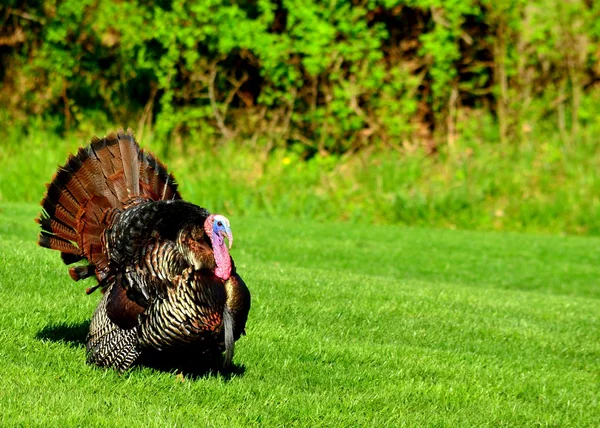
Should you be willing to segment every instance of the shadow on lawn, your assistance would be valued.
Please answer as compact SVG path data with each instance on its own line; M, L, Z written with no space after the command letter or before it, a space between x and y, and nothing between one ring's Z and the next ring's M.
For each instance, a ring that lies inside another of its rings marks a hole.
M56 342L62 342L68 345L78 347L84 347L86 342L86 338L90 325L90 321L88 320L77 323L55 323L46 325L45 327L36 334L36 339L41 340L46 340Z
M218 353L210 354L187 350L183 352L172 352L145 351L134 365L134 367L147 367L159 371L175 374L193 380L208 376L221 377L228 380L234 377L241 376L245 373L245 366L233 364L229 369L223 369L223 355ZM36 334L36 339L44 341L61 342L69 346L85 348L86 338L89 328L90 320L77 323L55 323L47 325Z
M236 377L245 375L245 366L233 364L227 369L223 368L223 355L219 354L206 354L192 351L178 352L163 352L153 351L142 354L136 365L140 367L148 367L158 371L176 374L189 379L198 379L204 377L221 377L227 380Z

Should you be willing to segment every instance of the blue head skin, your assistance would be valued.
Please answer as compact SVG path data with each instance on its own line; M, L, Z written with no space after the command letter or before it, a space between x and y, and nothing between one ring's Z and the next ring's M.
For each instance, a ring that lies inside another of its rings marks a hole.
M219 237L223 243L225 237L228 239L229 247L230 250L233 242L233 237L228 219L221 215L214 215L213 226L213 237Z

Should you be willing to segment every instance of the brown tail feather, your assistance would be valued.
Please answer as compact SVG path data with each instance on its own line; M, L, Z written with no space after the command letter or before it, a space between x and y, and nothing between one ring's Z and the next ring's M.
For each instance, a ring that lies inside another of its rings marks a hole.
M56 236L69 241L77 241L78 237L77 232L72 228L56 220L49 218L45 218L43 219L37 219L37 222L41 224L42 229L46 231L52 231Z
M77 262L82 260L84 258L82 257L83 256L66 253L61 253L61 258L66 265L69 265Z
M63 186L80 205L85 204L93 195L94 188L90 185L92 184L85 181L83 176L78 173L82 165L81 161L76 157L70 155L68 162L61 171L61 179L63 175L66 182Z
M111 160L113 156L107 148L107 142L109 137L107 137L100 139L94 136L91 141L90 148L95 157L99 161L99 165L104 177L105 182L108 183L109 182L108 178L115 173L115 169Z
M123 202L128 200L131 196L126 182L126 178L123 170L120 170L109 177L110 187L117 197L119 201Z
M51 218L60 222L65 225L69 227L74 227L76 224L76 215L70 212L62 205L56 200L57 205L51 202L43 203L43 212L40 218L42 220L45 218ZM53 232L52 230L48 230L49 232Z
M77 157L81 162L77 174L88 187L90 191L94 196L93 197L102 199L102 197L107 200L107 204L102 206L119 207L119 201L115 194L112 192L102 170L102 166L96 157L90 146L83 148L79 149Z
M80 250L70 242L54 236L42 232L40 233L38 242L40 246L60 251L64 253L79 255L80 254Z
M71 213L77 213L79 206L78 201L72 196L70 192L66 191L57 184L57 183L53 182L49 184L46 196L42 202L42 205L47 212L51 212L54 206L59 205L63 207L66 212Z
M160 200L181 199L177 188L177 184L172 174L169 174L166 167L156 158L150 153L143 150L140 153L140 184L142 195L153 200Z
M140 149L131 132L120 130L101 139L93 136L89 146L79 149L75 156L70 155L65 165L59 168L52 181L47 187L47 192L42 201L42 213L37 220L42 229L38 242L41 246L61 251L63 261L67 264L86 258L93 266L71 270L71 277L81 279L88 276L94 266L101 277L99 270L105 269L108 265L101 241L101 234L112 222L116 213L131 203L132 198L157 200L164 199L180 199L175 180L163 164L151 154Z
M121 130L116 134L120 144L118 145L122 162L126 186L128 194L128 199L140 195L139 184L139 166L138 157L140 149L133 136L129 133L126 134Z
M79 281L80 279L84 279L94 275L94 271L93 266L89 265L87 266L79 266L73 267L69 269L69 274L74 281Z

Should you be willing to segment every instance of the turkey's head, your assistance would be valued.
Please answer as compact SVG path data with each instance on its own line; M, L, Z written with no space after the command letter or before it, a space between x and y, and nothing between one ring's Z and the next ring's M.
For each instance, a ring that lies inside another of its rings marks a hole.
M231 261L228 248L225 244L225 238L227 238L230 249L233 242L233 237L228 219L221 215L211 215L206 218L203 226L195 225L184 226L178 236L178 245L179 249L186 259L189 264L197 270L204 268L212 264L210 259L214 257L215 268L214 273L217 277L223 280L229 279L231 272ZM206 243L206 237L210 242L212 249L212 254Z

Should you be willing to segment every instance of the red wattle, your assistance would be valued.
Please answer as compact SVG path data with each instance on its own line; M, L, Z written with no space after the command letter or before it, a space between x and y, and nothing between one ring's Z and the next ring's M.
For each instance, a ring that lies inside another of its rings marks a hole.
M227 248L222 237L213 235L212 238L212 243L214 256L216 265L215 274L218 277L224 280L230 279L231 271L231 261L229 253Z

